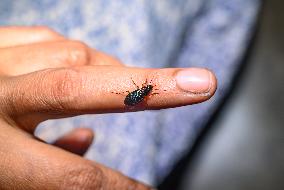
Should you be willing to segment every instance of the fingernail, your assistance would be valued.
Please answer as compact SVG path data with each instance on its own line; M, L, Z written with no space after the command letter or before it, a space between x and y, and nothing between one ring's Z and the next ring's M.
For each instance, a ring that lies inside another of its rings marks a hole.
M176 81L179 88L185 91L196 93L204 93L209 92L209 91L211 87L211 78L212 73L205 69L191 68L190 69L186 69L178 71L176 75Z

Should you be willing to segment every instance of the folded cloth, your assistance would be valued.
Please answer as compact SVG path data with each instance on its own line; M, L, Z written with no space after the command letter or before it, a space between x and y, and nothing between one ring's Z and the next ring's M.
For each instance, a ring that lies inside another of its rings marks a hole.
M252 32L261 0L167 0L163 1L143 0L123 0L119 1L105 0L87 0L83 1L71 0L67 1L47 0L2 0L0 6L0 25L46 25L69 37L84 41L91 46L118 57L123 62L132 66L153 67L205 67L214 71L218 79L218 90L215 96L209 101L202 104L167 110L117 114L97 115L90 115L45 122L38 128L37 135L45 140L50 141L75 127L82 126L88 126L96 131L96 143L92 146L87 155L89 159L95 160L120 171L129 176L153 185L163 179L185 152L189 150L194 141L230 87L234 75L240 64Z

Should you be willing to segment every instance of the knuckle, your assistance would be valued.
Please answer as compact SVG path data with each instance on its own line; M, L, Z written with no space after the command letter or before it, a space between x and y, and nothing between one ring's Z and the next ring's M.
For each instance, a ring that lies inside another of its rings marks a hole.
M89 164L84 164L71 169L68 169L67 173L64 177L61 189L81 189L85 190L90 189L104 189L105 185L109 183L108 182L107 178L99 167Z
M72 68L66 68L64 69L60 69L52 72L51 80L50 80L53 84L49 85L48 83L47 86L51 86L50 91L51 96L52 100L51 99L52 104L51 105L55 104L54 106L58 108L58 107L62 109L68 109L68 105L72 102L76 101L78 97L82 94L82 88L84 80L82 73Z
M126 177L117 172L111 171L113 172L103 170L99 166L92 164L85 164L82 166L77 166L76 168L70 169L67 171L68 175L64 177L63 188L61 189L65 189L65 187L67 187L71 189L96 189L100 190L105 189L114 189L137 190L145 190L150 188L146 186L133 180Z
M69 65L85 65L89 63L90 59L89 47L84 43L79 41L70 41L68 47L66 55L66 60Z

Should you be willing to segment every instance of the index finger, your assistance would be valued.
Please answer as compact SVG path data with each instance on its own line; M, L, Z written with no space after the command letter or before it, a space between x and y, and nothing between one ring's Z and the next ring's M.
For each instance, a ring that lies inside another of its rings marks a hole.
M82 66L78 67L61 69L50 69L29 74L6 79L8 86L4 89L8 89L6 97L11 106L5 109L8 113L11 112L15 115L22 115L34 113L42 116L41 120L91 113L99 113L122 112L169 108L188 105L201 102L207 100L214 94L217 84L216 79L213 73L207 69L189 68L146 69L130 67L100 66ZM150 84L153 88L147 93L145 89ZM134 102L142 96L142 102ZM11 111L11 107L18 108ZM130 100L126 101L130 95ZM145 87L143 92L142 87Z

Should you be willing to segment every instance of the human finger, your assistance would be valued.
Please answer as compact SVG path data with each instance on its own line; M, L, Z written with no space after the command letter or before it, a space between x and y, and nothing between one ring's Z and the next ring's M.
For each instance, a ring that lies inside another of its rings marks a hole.
M32 126L29 130L33 131L35 126L40 122L48 119L66 117L83 114L94 113L127 112L168 108L188 105L201 102L209 99L215 93L217 82L213 73L206 69L190 68L146 69L127 67L101 66L82 66L65 69L50 69L20 76L3 78L0 82L3 90L2 102L7 102L6 106L2 106L2 111L22 126ZM151 85L154 88L148 93L143 92L145 96L141 96L141 89L142 83L144 87ZM134 105L129 105L129 95L128 102L125 102L126 95L134 91L137 93L131 95L130 99ZM141 98L141 102L135 102L137 98Z
M77 128L64 135L58 139L53 143L52 144L65 150L73 153L79 155L83 156L86 152L92 143L94 138L94 133L91 129L87 128Z
M6 175L0 175L0 189L80 189L84 190L93 189L117 190L125 189L146 190L150 188L115 171L96 163L86 160L79 156L47 144L36 140L21 131L9 126L5 126L1 121L0 145L0 169L1 173Z
M56 68L69 67L81 65L116 65L114 66L122 65L118 60L110 56L98 51L91 49L85 44L79 41L63 40L65 41L50 42L31 44L27 46L20 46L0 49L0 70L2 74L10 75L14 76L45 69L50 68Z
M4 26L6 27L0 27L0 48L25 45L35 43L51 41L56 41L65 39L64 36L63 36L58 33L47 27L41 26L25 26L27 27L21 26L8 26L10 27Z

